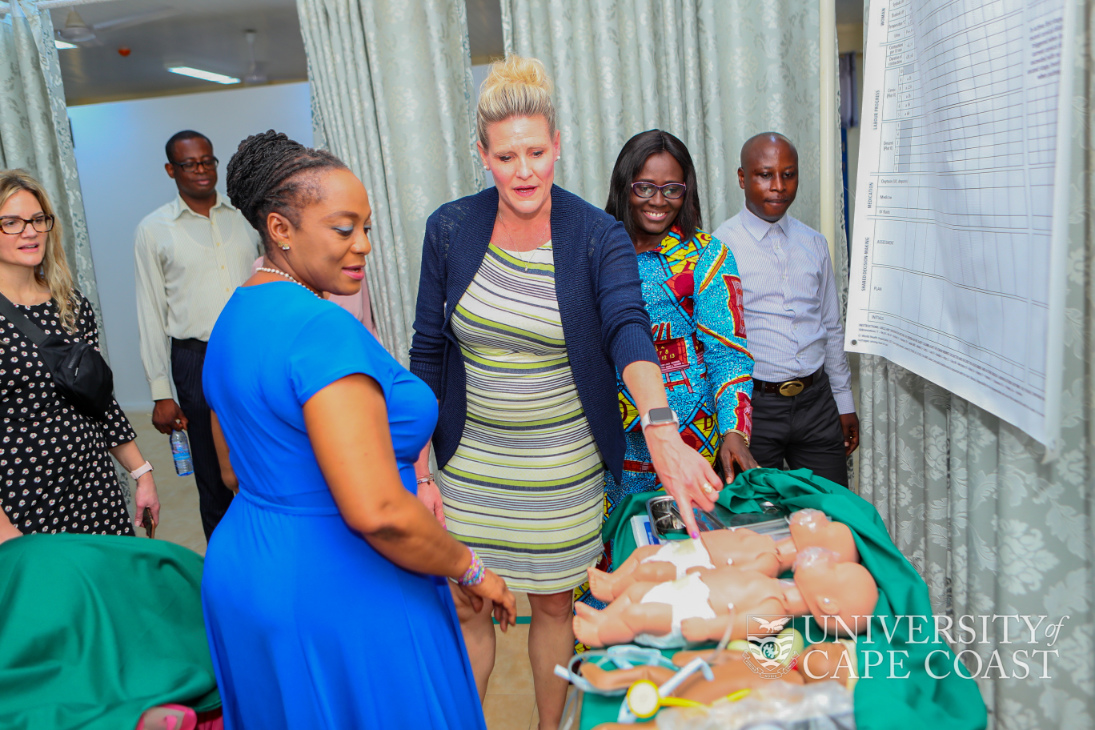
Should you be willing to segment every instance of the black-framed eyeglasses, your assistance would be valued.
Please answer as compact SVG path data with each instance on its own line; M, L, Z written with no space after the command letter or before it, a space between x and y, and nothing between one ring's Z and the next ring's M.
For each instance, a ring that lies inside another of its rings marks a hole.
M15 216L6 216L0 217L0 231L9 235L21 235L29 223L35 231L42 233L51 231L54 225L55 217L48 215L42 215L29 219L25 219Z
M181 163L172 161L172 164L188 173L193 173L200 167L209 170L216 170L219 161L215 156L198 160L189 160Z
M631 187L633 192L637 197L645 199L653 198L660 189L664 198L671 199L681 199L685 194L687 187L684 183L678 183L672 182L660 186L653 183L640 181L633 183Z

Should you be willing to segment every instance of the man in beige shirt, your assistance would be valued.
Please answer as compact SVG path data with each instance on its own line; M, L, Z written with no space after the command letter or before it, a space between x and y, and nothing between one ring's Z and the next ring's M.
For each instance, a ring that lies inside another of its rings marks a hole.
M155 405L152 417L154 426L164 435L183 428L188 432L204 530L207 540L231 502L233 494L222 482L212 436L209 409L202 390L202 372L206 345L217 318L235 289L249 277L252 262L260 252L258 234L235 208L216 192L217 164L209 138L188 129L173 135L166 145L166 171L179 189L176 198L143 218L136 231L135 258L137 282L137 303L141 355ZM179 401L172 396L172 381Z

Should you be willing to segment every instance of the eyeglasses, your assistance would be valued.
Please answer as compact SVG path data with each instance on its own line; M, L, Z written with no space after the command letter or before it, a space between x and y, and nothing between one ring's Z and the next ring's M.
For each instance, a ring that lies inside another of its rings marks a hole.
M215 170L219 161L216 157L211 157L198 160L191 160L181 163L172 161L172 164L188 173L193 173L200 167L209 170Z
M657 191L661 191L663 196L667 199L679 199L684 196L687 189L685 183L669 183L660 186L649 182L634 182L631 187L633 192L637 197L645 199L653 198Z
M47 215L43 215L30 219L25 219L15 216L6 216L0 217L0 231L9 235L18 235L23 233L27 224L32 225L33 229L37 232L43 233L51 231L54 225L54 216Z

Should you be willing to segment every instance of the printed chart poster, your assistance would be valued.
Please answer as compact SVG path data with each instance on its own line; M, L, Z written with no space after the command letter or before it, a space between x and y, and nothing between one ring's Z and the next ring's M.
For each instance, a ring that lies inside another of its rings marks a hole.
M1054 223L1064 218L1054 197L1058 168L1058 125L1065 33L1064 0L874 0L870 8L857 199L853 233L846 350L885 357L1010 422L1044 443L1052 443L1059 404L1059 366L1063 336L1053 324L1063 318L1063 274L1068 238L1054 233Z

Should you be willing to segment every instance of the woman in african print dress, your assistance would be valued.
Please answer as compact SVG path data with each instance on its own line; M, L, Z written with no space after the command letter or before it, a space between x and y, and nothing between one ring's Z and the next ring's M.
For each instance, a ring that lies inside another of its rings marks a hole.
M702 224L694 166L688 150L677 137L659 130L651 130L632 137L620 152L612 174L606 211L624 223L637 252L643 293L670 406L678 416L681 438L714 464L717 457L729 482L736 471L758 466L747 448L751 429L752 358L746 347L741 284L732 252L699 228ZM660 482L652 467L632 395L622 380L617 383L626 442L622 480L617 481L609 471L605 476L605 518L626 495L659 489ZM578 589L578 598L591 603L587 584ZM612 562L607 552L602 567Z

